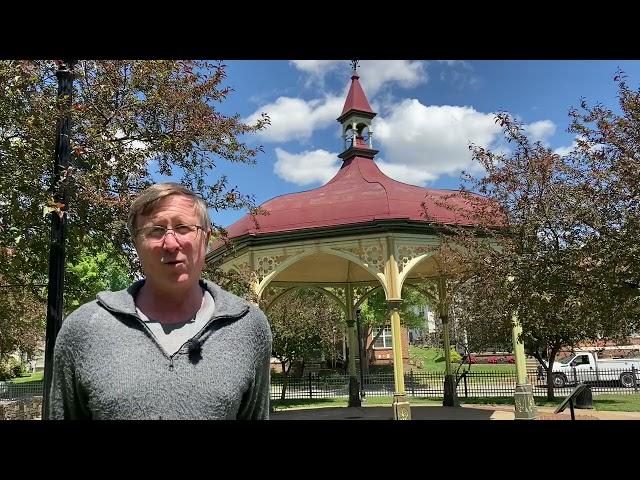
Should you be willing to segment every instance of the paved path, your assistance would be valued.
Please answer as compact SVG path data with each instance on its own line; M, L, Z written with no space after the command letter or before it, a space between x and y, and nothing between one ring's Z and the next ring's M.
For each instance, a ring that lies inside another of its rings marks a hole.
M373 406L369 407L350 407L308 408L282 410L273 412L270 417L273 420L392 420L392 410L390 406ZM514 420L514 407L509 406L466 405L461 407L423 406L411 406L412 420ZM575 411L577 420L640 420L640 412L620 412L598 411L585 409ZM569 408L560 414L553 414L554 409L549 407L538 407L538 420L570 420Z

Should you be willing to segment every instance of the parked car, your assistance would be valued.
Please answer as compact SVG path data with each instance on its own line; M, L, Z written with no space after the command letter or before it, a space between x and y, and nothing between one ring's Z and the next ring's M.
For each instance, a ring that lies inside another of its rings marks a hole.
M630 388L640 383L640 359L636 358L618 359L598 359L596 352L578 351L554 363L552 369L553 383L556 388L561 388L567 385L574 385L580 382L593 383L617 381L622 387Z

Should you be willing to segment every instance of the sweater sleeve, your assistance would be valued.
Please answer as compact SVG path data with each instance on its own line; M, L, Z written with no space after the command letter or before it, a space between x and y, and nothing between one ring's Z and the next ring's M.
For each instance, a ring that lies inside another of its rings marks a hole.
M238 419L253 420L268 420L270 409L270 385L272 337L268 322L263 312L258 310L257 316L259 320L259 330L256 335L256 356L254 376L254 380L250 388L243 397L243 401L238 413Z
M73 343L73 333L69 316L64 322L56 340L53 357L53 373L48 402L49 406L49 419L55 420L86 419L90 418L78 387L78 383L76 375L76 368L73 352L71 347Z

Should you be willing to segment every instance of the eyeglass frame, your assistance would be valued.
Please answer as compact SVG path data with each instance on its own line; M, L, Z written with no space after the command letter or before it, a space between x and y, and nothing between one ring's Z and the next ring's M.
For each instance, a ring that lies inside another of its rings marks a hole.
M164 233L161 238L155 239L151 239L143 235L142 234L142 238L147 241L151 241L159 243L165 240L167 234L171 231L174 237L178 243L182 243L179 239L179 235L176 234L175 229L186 226L191 227L196 227L196 234L193 240L197 239L199 231L204 231L205 227L200 225L194 224L180 224L175 227L171 228L167 228L159 225L153 225L145 227L138 228L135 232L135 236L138 236L143 230L148 229L163 229Z

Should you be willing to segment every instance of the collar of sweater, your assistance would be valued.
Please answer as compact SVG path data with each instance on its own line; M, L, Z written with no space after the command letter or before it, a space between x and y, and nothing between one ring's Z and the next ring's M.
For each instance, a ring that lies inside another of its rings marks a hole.
M215 303L215 312L213 318L239 318L246 314L249 310L249 303L245 300L230 293L224 290L215 283L201 279L199 284L212 295ZM97 300L106 308L112 312L136 316L135 296L138 291L144 284L146 280L142 279L134 283L127 289L114 292L108 291L100 292L97 296Z

